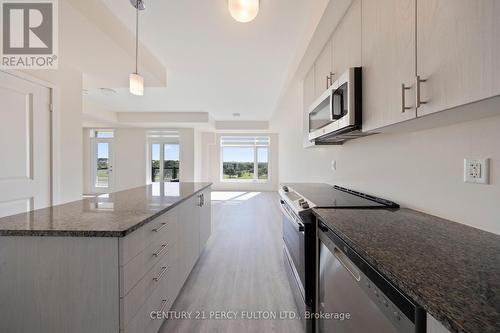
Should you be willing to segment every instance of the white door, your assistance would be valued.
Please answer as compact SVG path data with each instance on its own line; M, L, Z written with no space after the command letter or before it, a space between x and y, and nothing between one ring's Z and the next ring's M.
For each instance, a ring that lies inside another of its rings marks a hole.
M93 160L93 191L97 193L108 193L112 192L113 184L113 151L112 138L101 138L97 137L94 139Z
M5 72L0 72L0 210L0 217L45 207L51 205L51 114L50 110L51 92L49 88Z

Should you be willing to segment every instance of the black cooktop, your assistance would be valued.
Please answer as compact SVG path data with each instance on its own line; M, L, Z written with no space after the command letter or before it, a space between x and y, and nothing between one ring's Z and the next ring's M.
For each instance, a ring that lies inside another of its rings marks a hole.
M399 208L399 205L394 202L372 196L338 186L334 186L322 183L289 183L281 185L288 187L289 190L295 192L318 208L361 209L394 208L394 209Z

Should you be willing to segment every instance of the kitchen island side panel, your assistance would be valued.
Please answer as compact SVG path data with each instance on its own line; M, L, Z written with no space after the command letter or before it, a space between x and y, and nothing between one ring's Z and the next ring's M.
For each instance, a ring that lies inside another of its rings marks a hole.
M119 299L118 238L82 237L44 237L9 236L0 238L0 332L19 333L32 332L43 333L66 332L78 333L99 332L118 332L119 322Z

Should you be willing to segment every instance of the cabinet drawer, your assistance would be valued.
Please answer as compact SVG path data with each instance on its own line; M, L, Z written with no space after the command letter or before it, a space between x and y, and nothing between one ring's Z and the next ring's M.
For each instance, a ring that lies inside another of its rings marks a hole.
M160 216L141 227L125 237L120 239L120 265L124 266L145 249L153 242L167 233L174 233L177 222L177 214L175 209ZM171 227L175 228L171 231Z
M120 296L122 297L128 294L129 292L137 283L167 252L171 251L172 245L176 242L177 224L175 220L169 222L166 226L155 235L151 236L151 243L141 252L126 264L120 267L120 282L121 280Z
M173 278L173 263L175 259L175 244L168 245L158 261L144 276L130 291L130 292L120 299L120 303L122 323L125 324L129 322L138 312L141 307L153 293L163 290L169 282L168 280Z
M173 272L171 271L166 273L166 275L162 281L156 289L154 289L152 293L129 322L123 326L123 333L157 333L163 321L159 319L151 319L151 312L161 310L166 311L170 310L174 300L169 295L169 288L171 283Z

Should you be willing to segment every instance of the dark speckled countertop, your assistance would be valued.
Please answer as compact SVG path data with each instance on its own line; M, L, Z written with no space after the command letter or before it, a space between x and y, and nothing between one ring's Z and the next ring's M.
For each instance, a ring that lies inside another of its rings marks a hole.
M314 213L357 252L411 298L452 332L483 333L500 332L500 236L464 225L407 209L395 211L380 210L314 209Z
M196 183L182 182L180 183L156 183L123 191L107 194L103 194L99 196L10 216L0 218L0 236L58 236L81 237L123 237L211 185L211 183Z

